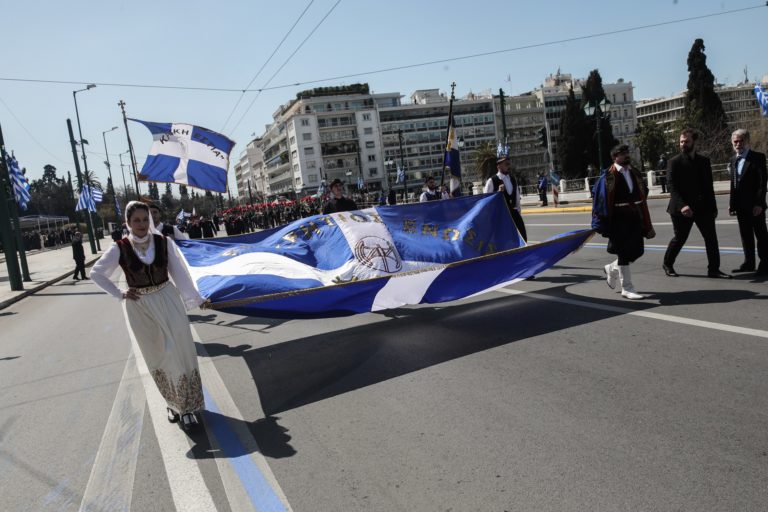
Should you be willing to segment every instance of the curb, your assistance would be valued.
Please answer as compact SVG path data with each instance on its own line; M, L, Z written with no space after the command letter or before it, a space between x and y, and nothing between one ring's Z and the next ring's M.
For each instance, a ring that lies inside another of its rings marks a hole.
M69 276L73 275L73 271L69 271L62 275L51 279L33 287L34 288L26 288L17 295L1 302L0 303L0 311L19 301L47 287L63 280ZM85 267L87 268L93 265L99 258L96 258L85 263Z
M539 214L562 213L587 212L592 212L592 206L579 206L575 207L551 208L541 207L536 209L524 208L522 211L523 214Z

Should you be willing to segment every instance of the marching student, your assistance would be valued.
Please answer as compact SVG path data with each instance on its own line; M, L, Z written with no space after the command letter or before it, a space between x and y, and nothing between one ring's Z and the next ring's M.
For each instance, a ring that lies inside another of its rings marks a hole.
M195 414L205 408L196 352L186 312L204 303L192 280L173 241L156 230L147 204L132 200L126 207L125 214L129 235L113 244L96 263L91 272L92 279L100 288L123 302L124 314L160 393L166 399L169 422L180 422L184 431L195 428L199 421ZM122 268L128 288L122 290L109 278L118 267Z

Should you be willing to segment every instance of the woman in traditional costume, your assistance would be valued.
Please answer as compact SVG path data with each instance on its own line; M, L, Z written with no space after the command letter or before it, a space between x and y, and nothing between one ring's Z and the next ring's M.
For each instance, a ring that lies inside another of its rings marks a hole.
M104 254L92 268L91 277L98 286L117 299L124 300L124 313L152 376L167 404L169 422L179 422L186 431L199 425L196 413L205 407L195 347L186 311L199 306L204 300L197 291L175 243L154 228L148 205L132 200L126 207L126 221L129 231L128 237L118 240ZM122 291L110 278L118 267L122 268L128 288Z

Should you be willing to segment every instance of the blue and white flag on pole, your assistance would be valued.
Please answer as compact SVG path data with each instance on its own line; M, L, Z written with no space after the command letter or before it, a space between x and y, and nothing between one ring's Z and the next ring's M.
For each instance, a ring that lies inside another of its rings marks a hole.
M30 186L28 180L21 171L15 156L6 154L6 164L8 169L10 181L12 186L15 199L21 210L25 211L30 200Z
M464 197L448 202L431 202L392 206L379 206L356 211L312 216L272 230L218 239L177 241L200 295L209 300L209 307L246 315L270 317L329 317L384 310L409 305L457 300L513 283L545 270L586 242L594 232L586 229L527 247L514 225L502 196L497 193Z
M401 184L405 183L405 172L398 164L397 168L396 177L396 184Z
M176 218L177 222L177 224L179 224L183 223L184 219L191 216L193 214L185 212L182 208Z
M755 95L756 93L756 98L760 106L762 113L763 117L768 117L768 94L762 90L761 85L757 84L754 89Z
M156 182L173 183L222 193L227 191L227 173L230 154L235 142L223 135L205 128L188 124L174 123L160 123L129 119L142 124L150 130L154 141L140 174L140 179Z
M96 208L94 199L91 190L87 185L83 185L80 194L75 210L78 211L84 210L88 210L92 212L96 212Z
M362 175L359 175L357 179L357 186L358 190L362 190L364 188L365 184Z
M93 199L94 203L98 203L102 202L103 198L103 194L102 190L94 187L90 187L91 195Z
M114 197L115 209L118 220L122 217L121 209L119 203L116 193Z
M445 163L446 169L450 174L449 190L451 197L455 197L461 193L461 172L460 155L458 146L457 137L453 115L450 116L449 123L449 128L445 156Z

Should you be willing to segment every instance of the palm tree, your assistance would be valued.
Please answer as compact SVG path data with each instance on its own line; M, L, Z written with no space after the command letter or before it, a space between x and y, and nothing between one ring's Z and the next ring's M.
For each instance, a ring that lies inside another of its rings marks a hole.
M103 190L102 184L97 176L96 178L95 172L91 170L81 172L82 176L86 183L90 184L90 186Z
M492 141L488 141L477 149L475 156L475 174L481 177L481 184L484 184L490 176L496 173L497 145Z

